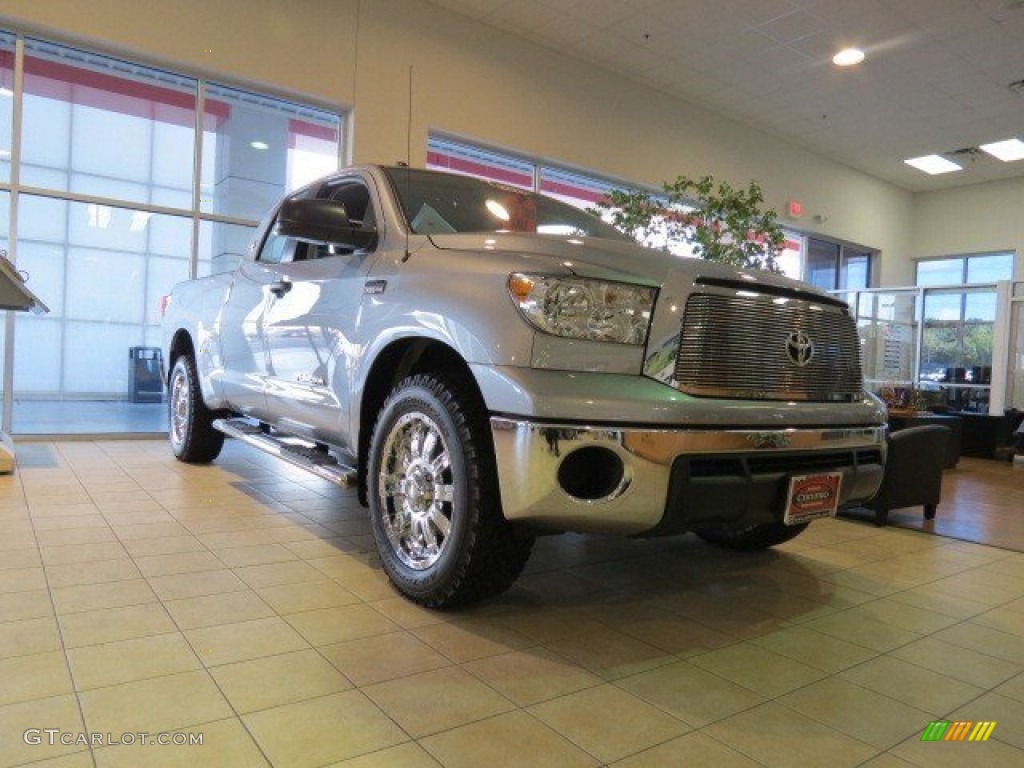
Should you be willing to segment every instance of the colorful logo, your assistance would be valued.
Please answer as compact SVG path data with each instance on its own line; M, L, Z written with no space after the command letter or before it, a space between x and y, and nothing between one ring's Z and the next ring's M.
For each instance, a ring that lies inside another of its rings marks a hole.
M935 742L940 741L987 741L991 735L996 725L996 721L931 721L922 734L921 741Z

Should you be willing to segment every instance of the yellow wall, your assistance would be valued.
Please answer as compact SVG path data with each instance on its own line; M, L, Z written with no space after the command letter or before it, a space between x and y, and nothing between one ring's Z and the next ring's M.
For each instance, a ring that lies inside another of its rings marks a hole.
M353 160L392 162L406 157L411 137L411 161L422 165L428 131L443 131L626 180L655 184L682 173L714 175L741 184L752 178L762 183L769 204L782 212L789 198L803 201L805 217L785 224L882 250L882 284L908 283L912 277L913 194L662 93L524 41L420 0L182 0L4 0L0 5L0 26L100 47L202 75L213 76L338 108L353 107ZM413 70L412 114L408 110L410 65Z

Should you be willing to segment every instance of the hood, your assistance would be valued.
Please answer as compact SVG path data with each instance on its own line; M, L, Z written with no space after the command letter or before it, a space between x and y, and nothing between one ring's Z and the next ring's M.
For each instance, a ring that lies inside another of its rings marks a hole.
M524 233L462 233L458 234L430 234L430 241L439 249L508 255L531 256L539 268L559 272L564 270L582 277L630 282L654 286L663 286L670 275L674 279L714 278L747 283L752 286L769 285L828 296L824 292L796 280L758 270L743 270L695 258L680 257L664 251L646 248L631 242L592 238L582 238Z

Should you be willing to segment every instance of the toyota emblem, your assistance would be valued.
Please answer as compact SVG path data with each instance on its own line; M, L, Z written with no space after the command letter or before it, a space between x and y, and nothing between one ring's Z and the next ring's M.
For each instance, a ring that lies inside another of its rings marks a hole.
M804 367L810 363L814 355L815 350L814 345L809 336L801 331L794 331L787 336L786 343L786 351L787 355L792 362L799 367Z

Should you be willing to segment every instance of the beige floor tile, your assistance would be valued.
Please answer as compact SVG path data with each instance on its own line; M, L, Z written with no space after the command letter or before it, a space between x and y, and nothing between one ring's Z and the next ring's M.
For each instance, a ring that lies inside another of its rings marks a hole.
M893 651L889 656L909 662L972 685L989 689L1008 679L1020 671L1020 666L1009 661L955 645L930 637L926 637Z
M196 551L139 557L134 558L139 569L147 578L178 574L211 571L221 568L222 564L214 554L208 551Z
M330 645L350 640L381 635L393 632L401 628L366 604L355 604L286 615L286 620L314 646Z
M0 594L46 589L47 585L42 567L29 567L27 568L16 568L0 570Z
M998 722L990 738L1013 746L1020 750L1024 750L1024 702L993 692L989 692L951 712L947 719L952 720L967 720L975 722L982 720Z
M132 560L125 558L93 562L46 566L47 580L52 588L56 588L92 584L107 583L139 578L140 574Z
M138 605L118 607L64 614L59 618L65 647L70 648L111 642L177 631L174 622L159 603L143 603Z
M851 668L841 673L839 677L922 710L939 714L943 714L979 696L983 689L895 657L883 656Z
M1020 672L1015 676L996 688L995 692L1005 697L1014 699L1020 702L1024 702L1024 672Z
M893 759L899 761L891 766L883 765L879 768L905 768L910 765L919 768L960 768L977 766L987 768L1019 768L1022 762L1021 750L992 738L986 743L929 743L920 741L919 735L916 734L888 752ZM872 764L865 764L870 768L877 768Z
M191 726L232 717L234 713L206 671L196 670L80 692L80 702L90 732L115 733L182 729L188 732L199 732Z
M614 761L677 737L691 730L689 725L613 685L606 684L531 706L528 711L553 729L605 763Z
M924 635L938 631L957 623L959 619L931 610L910 605L894 598L884 598L872 601L848 610L850 616L867 618Z
M408 742L394 747L390 747L371 753L332 764L329 768L394 768L398 765L402 768L440 768L440 764L435 760L424 749L414 742Z
M359 602L359 598L333 581L329 580L317 581L266 587L256 590L262 599L272 606L275 611L282 615L347 605Z
M159 539L186 539L196 541L182 525L172 521L162 522L129 523L119 522L112 522L112 526L119 539L123 542L141 542ZM202 549L201 545L188 549L181 549L176 551L196 551ZM152 552L152 554L170 554L170 552Z
M754 691L768 698L775 697L825 677L825 672L752 643L743 643L694 657L690 660L694 665Z
M109 526L105 518L98 514L66 515L58 515L33 518L33 524L37 532L48 530L63 530L97 528L108 530ZM66 542L70 544L79 542Z
M16 621L39 618L50 616L54 613L49 594L46 590L30 590L26 591L0 594L0 622Z
M352 688L350 681L314 650L303 650L210 668L210 673L238 713L247 713L318 697Z
M309 646L302 637L282 619L276 616L265 618L188 630L184 633L195 650L206 666L213 666L305 649Z
M65 755L32 762L30 768L95 768L91 752L86 750ZM87 749L81 745L75 745L79 749Z
M64 654L61 650L51 652L0 659L0 707L20 702L72 693L73 689Z
M231 570L221 569L220 570L194 573L190 573L151 577L147 579L155 593L163 600L170 600L237 591L248 590L247 586Z
M759 768L762 764L756 762L700 732L692 732L641 752L614 763L615 768L663 768L667 766L713 766L717 768Z
M196 538L189 535L154 538L127 539L122 542L128 553L133 557L143 557L176 554L199 551L205 549Z
M0 552L6 552L21 549L34 549L37 545L37 534L33 532L30 525L23 529L11 530L8 526L8 530L0 531Z
M56 620L52 617L37 618L0 623L0 659L28 655L61 649L61 644Z
M75 745L63 745L56 736L51 744L48 734L34 732L43 729L58 729L63 733L79 734L84 730L77 702L72 694L24 702L0 707L0 732L2 739L0 753L0 768L8 767L82 751L83 747ZM33 743L38 736L40 743Z
M235 568L234 572L252 588L257 588L322 580L323 574L315 568L303 561L298 560L289 562L275 563Z
M921 634L851 612L857 609L851 609L814 620L800 625L843 640L854 643L879 652L887 652L920 638Z
M562 696L602 684L602 679L571 663L554 653L543 648L531 648L469 662L462 665L466 670L520 706L526 706Z
M68 658L77 689L84 690L198 669L201 665L183 636L177 632L71 649L67 651Z
M108 527L92 527L90 528L78 528L37 530L36 535L39 545L45 547L66 546L70 545L109 542L116 542L117 538L113 531Z
M75 544L56 546L44 546L41 551L43 563L47 566L78 563L84 563L102 560L114 560L128 557L128 553L120 543L116 541Z
M22 549L4 550L0 559L0 571L35 568L41 567L43 562L42 558L38 549L32 548Z
M934 715L838 678L829 678L779 698L778 703L880 750L887 749L899 743L914 733L920 733Z
M458 667L449 667L421 673L363 688L363 692L376 703L378 707L415 739L515 709L513 703Z
M534 645L532 641L502 623L499 619L459 617L448 622L421 627L411 630L414 635L453 661L459 663L500 654Z
M599 765L597 760L525 712L515 711L431 736L420 741L421 746L447 768L479 768L483 766L501 766L505 768L582 768Z
M1024 667L1024 644L1018 636L967 621L936 633L932 636L936 639L1011 662Z
M254 741L237 718L232 718L209 723L204 723L189 729L193 733L202 735L202 744L168 745L136 743L130 746L113 746L96 750L96 765L100 768L137 768L142 765L148 768L192 768L196 766L215 766L219 768L257 768L268 764Z
M62 614L141 604L157 601L157 597L146 581L140 578L114 582L57 588L52 590L53 601L58 613Z
M274 616L274 611L253 591L238 591L165 601L164 605L181 629L193 629L223 624L227 624Z
M618 681L616 685L696 727L700 727L762 703L766 699L752 691L699 668L688 661L680 661Z
M359 691L351 690L245 715L241 718L276 768L312 768L399 744L409 739L396 725Z
M878 652L808 628L804 626L793 626L780 629L770 634L751 640L754 645L765 648L830 674L858 664L876 656Z
M202 534L197 538L206 547L212 550L217 551L222 549L243 547L258 546L272 543L270 539L262 530L249 530L248 531Z
M439 653L407 632L395 632L388 634L353 640L333 645L328 645L318 648L321 654L358 686L368 685L448 666L452 663Z
M877 754L878 750L871 746L775 703L769 702L708 726L703 732L762 764L774 768L793 768L827 766L838 768L857 766Z
M611 630L597 632L554 642L546 645L548 649L606 680L621 678L674 662L675 656L633 637Z
M260 545L221 549L216 551L217 556L227 567L235 568L274 563L294 561L299 560L298 556L282 545L269 543Z

